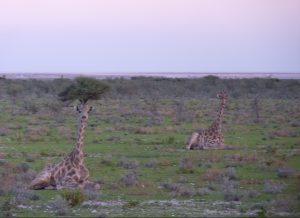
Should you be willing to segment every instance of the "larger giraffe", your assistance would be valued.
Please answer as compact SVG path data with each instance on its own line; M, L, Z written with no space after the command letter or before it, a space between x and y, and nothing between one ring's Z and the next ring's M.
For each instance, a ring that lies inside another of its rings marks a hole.
M86 103L82 103L76 107L76 108L80 115L79 120L78 137L74 149L61 161L59 163L46 166L36 177L29 186L30 189L37 189L52 188L56 189L67 188L86 188L99 189L100 187L99 183L92 182L88 180L89 176L89 172L84 163L84 155L83 150L85 129L87 125L88 115L92 108Z
M221 101L219 110L216 118L212 124L208 129L200 129L194 132L193 132L188 141L186 147L186 149L190 150L193 149L221 149L229 147L224 144L224 137L222 131L222 127L223 115L227 100L227 93L223 92L217 95L217 96Z

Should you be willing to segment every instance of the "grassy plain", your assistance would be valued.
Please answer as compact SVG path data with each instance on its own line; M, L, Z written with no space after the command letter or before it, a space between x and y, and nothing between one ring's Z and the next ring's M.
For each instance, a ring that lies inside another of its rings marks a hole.
M147 96L131 96L114 85L117 81L108 81L112 86L112 90L115 94L93 102L95 109L90 116L86 134L85 147L85 161L91 175L91 180L101 182L101 188L99 193L85 191L85 200L82 204L72 207L60 196L64 191L50 190L29 191L23 188L46 164L57 162L71 151L76 140L77 116L72 107L62 105L54 100L56 96L42 93L24 97L13 92L2 93L0 104L0 205L1 216L86 216L91 217L144 216L207 216L300 216L300 94L290 97L286 95L277 97L270 94L276 87L266 88L267 96L261 94L256 108L254 95L237 96L228 89L230 97L225 112L223 127L225 143L234 146L233 150L200 150L188 151L184 149L187 138L194 129L208 127L214 119L220 103L214 96L219 87L211 86L211 95L203 95L191 94L188 98L185 93L168 96L153 92ZM299 83L294 88L300 90Z

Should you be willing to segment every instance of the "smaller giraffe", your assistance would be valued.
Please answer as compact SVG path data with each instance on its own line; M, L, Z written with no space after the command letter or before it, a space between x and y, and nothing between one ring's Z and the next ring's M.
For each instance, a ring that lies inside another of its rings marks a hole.
M88 180L89 176L89 170L85 167L84 162L83 146L84 142L84 134L87 123L89 112L93 109L87 103L83 103L76 107L77 111L80 113L79 122L78 138L75 146L71 153L70 153L61 161L59 163L46 166L36 177L29 186L30 189L42 189L46 188L51 189L74 188L87 188L96 190L100 188L99 184Z
M199 129L192 133L188 140L186 147L187 150L198 149L221 149L228 148L228 146L224 144L224 137L222 133L222 125L223 115L226 104L228 98L226 93L222 92L217 95L217 96L221 101L220 108L218 112L217 117L210 127L207 129Z

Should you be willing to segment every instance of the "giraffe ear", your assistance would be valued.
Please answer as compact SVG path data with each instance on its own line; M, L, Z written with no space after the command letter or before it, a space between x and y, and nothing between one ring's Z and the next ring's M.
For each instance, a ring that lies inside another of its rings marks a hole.
M78 112L81 113L81 111L78 106L79 105L75 106L74 105L74 109Z

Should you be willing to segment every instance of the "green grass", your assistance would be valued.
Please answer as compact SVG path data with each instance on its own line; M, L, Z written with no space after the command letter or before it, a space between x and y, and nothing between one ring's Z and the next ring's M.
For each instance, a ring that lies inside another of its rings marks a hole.
M178 122L174 122L176 116L172 108L172 101L169 99L160 101L157 114L162 122L158 124L146 125L150 117L144 112L150 112L148 105L137 105L137 99L115 102L108 100L112 107L108 104L96 105L97 111L90 115L89 125L86 130L85 149L85 162L93 181L100 181L102 186L97 201L111 203L119 200L123 206L103 206L87 207L79 206L75 207L75 212L70 210L67 215L74 216L96 216L103 213L108 216L193 216L201 214L205 215L204 207L219 211L228 210L228 204L220 205L215 202L224 202L224 189L221 180L216 177L206 181L203 180L204 175L211 169L222 172L228 165L236 168L235 191L240 192L244 190L256 190L259 194L253 198L243 197L240 203L232 210L239 211L241 207L249 214L254 203L263 204L268 211L279 212L272 204L272 200L278 200L285 196L294 200L298 204L297 196L299 181L300 159L299 153L300 147L300 132L298 128L290 126L290 121L298 118L296 113L289 114L273 108L278 104L277 100L268 99L263 103L261 123L254 123L251 116L250 101L242 102L236 99L231 99L229 108L225 113L224 134L226 143L234 146L235 150L187 151L183 149L189 134L196 128L205 128L209 126L213 118L209 114L213 116L217 102L212 100L205 104L203 99L192 99L186 102L188 113L193 113L196 108L200 113L198 118L191 121L185 120ZM3 156L4 161L16 165L28 162L34 171L39 172L46 164L57 162L72 150L75 143L77 118L70 111L60 112L63 119L56 119L58 115L50 115L43 118L43 114L22 114L12 115L9 109L12 103L6 102L0 108L4 110L0 115L0 120L4 128L9 129L8 133L0 136L0 152ZM55 216L54 211L44 209L49 202L59 196L62 191L56 190L40 190L35 192L42 197L36 201L28 201L25 205L34 207L31 209L13 207L11 212L18 216ZM162 183L168 181L195 190L203 188L214 187L207 195L182 196L161 187ZM284 183L287 187L280 193L268 194L263 192L263 185L265 180L270 180ZM28 140L26 133L30 127L47 127L50 131L33 141ZM121 176L136 170L138 177L136 185L126 186L120 182ZM278 177L276 171L279 166L287 166L295 169L295 175L283 179ZM286 127L293 128L295 135L269 137L274 131ZM126 169L119 164L122 157L126 157L130 161L136 161L139 166L135 169ZM185 158L191 159L193 164L192 171L180 169L180 162ZM69 127L73 134L70 139L59 135L58 127ZM293 100L285 100L286 110L293 108ZM238 102L240 114L240 120L236 120L236 106ZM295 214L300 211L294 208L290 210L291 215ZM192 200L194 204L184 205L186 200ZM3 203L5 198L0 195L0 207ZM148 167L144 164L153 161L153 166ZM171 199L178 201L177 207L173 205ZM0 172L4 173L6 169L0 167ZM110 158L105 162L101 161L106 157ZM275 114L280 118L274 119ZM121 110L118 105L123 105Z

